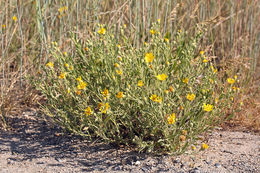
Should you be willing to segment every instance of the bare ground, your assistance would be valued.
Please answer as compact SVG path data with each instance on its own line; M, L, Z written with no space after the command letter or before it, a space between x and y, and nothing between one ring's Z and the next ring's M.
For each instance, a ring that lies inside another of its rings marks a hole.
M0 130L0 173L11 173L15 172L28 173L43 172L41 173L64 172L180 172L192 172L196 173L205 172L242 172L252 172L256 173L260 172L260 136L256 134L252 134L248 132L230 131L221 129L215 130L208 136L209 149L205 151L197 152L190 154L185 154L181 156L154 156L147 154L141 154L125 148L119 148L106 144L94 142L90 142L81 138L64 134L58 127L48 125L37 113L29 110L20 116L15 116L10 120L13 128L10 132Z

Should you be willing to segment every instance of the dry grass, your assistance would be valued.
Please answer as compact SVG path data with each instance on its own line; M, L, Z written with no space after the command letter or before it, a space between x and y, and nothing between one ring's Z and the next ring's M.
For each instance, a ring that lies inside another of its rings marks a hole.
M224 128L242 131L251 131L260 134L260 86L259 88L260 81L255 81L251 83L254 86L249 87L243 95L244 99L243 105L241 111L237 112L234 117L230 120L224 123L222 127Z

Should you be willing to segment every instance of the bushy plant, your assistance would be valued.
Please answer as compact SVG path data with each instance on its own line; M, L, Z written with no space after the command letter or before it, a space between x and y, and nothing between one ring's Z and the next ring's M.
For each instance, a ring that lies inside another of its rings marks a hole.
M36 88L46 97L46 102L43 106L43 112L50 116L63 127L75 134L102 139L108 142L137 146L138 151L179 153L184 151L190 144L194 144L200 134L223 119L224 110L231 102L237 91L235 78L224 79L218 77L218 71L213 59L206 56L206 53L199 49L199 43L203 32L198 29L195 36L191 37L188 33L180 30L170 39L161 35L158 31L158 21L150 31L150 39L138 48L124 34L124 27L114 36L116 29L107 29L103 26L99 26L94 34L85 40L80 40L76 34L72 34L71 38L74 48L69 52L62 52L55 42L50 50L52 58L43 68L43 72L35 79Z

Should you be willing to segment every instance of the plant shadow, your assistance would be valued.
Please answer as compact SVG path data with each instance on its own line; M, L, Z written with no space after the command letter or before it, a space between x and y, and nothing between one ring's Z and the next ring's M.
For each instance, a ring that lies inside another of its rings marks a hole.
M149 154L140 153L123 147L117 147L112 145L99 142L92 142L79 136L73 136L65 133L62 129L57 126L49 124L49 123L35 112L28 115L24 114L20 116L13 116L8 119L9 124L13 129L9 131L4 131L0 129L0 153L5 153L10 152L12 157L7 158L15 162L31 161L34 159L41 159L46 158L46 160L51 159L57 161L54 163L48 163L47 161L48 166L65 167L63 166L80 167L81 171L93 171L116 170L120 167L128 167L133 165L137 161L144 160L150 156ZM43 160L35 163L38 164L47 164Z

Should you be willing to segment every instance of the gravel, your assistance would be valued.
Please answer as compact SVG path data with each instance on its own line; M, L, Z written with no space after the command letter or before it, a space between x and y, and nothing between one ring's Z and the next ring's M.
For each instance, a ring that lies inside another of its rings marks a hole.
M97 142L91 142L76 136L71 136L63 133L61 129L55 126L48 125L45 120L39 117L36 113L29 110L21 116L15 116L9 119L13 128L11 131L6 131L0 130L0 173L34 173L38 172L45 173L59 172L61 173L84 172L142 172L146 173L150 172L197 173L209 173L248 172L256 173L260 172L260 136L246 132L231 131L215 130L209 135L208 139L209 149L202 151L190 151L180 156L154 156L149 154L139 153L123 147L119 147Z

